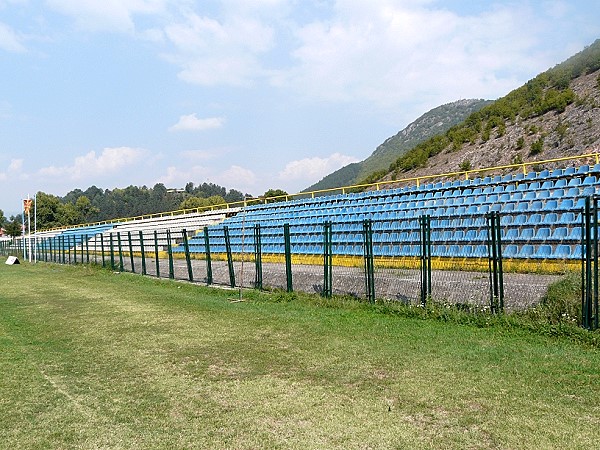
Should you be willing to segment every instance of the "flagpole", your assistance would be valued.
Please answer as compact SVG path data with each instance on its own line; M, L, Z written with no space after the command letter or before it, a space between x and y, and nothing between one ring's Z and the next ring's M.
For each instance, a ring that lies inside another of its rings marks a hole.
M37 235L37 194L38 193L34 194L34 241L35 239L34 245L36 252L35 250L34 257L34 262L38 263L37 262L37 253L38 248Z
M22 205L23 209L22 210L22 227L21 225L22 231L22 239L23 255L23 259L26 260L27 258L27 250L25 238L25 203L23 200Z
M29 207L27 212L28 220L28 233L29 257L29 261L31 264L32 260L32 251L31 232L31 224L30 209ZM29 202L30 198L28 193L28 197L27 199L29 204Z

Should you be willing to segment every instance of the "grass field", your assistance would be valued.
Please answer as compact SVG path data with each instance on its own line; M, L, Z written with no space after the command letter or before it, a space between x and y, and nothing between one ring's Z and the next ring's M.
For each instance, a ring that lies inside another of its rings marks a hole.
M37 265L0 266L0 448L183 448L420 449L546 449L594 449L600 441L600 349L565 338L547 337L521 329L498 326L481 327L402 317L357 302L337 301L329 308L303 297L249 292L244 303L229 302L230 292L77 266Z

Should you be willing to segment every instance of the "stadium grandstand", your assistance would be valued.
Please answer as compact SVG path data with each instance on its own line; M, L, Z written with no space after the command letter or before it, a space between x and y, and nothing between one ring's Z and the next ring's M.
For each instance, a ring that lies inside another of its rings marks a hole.
M439 278L439 283L464 284L465 273L489 272L492 255L490 217L497 217L499 247L493 259L501 258L506 283L510 273L561 274L581 267L584 212L587 198L593 198L600 188L600 163L598 152L575 157L559 159L357 186L214 206L207 210L180 211L40 232L35 235L37 259L61 262L92 260L105 264L110 254L110 264L133 272L148 256L155 264L154 275L160 275L159 259L169 259L169 276L177 278L178 260L188 260L181 266L182 278L210 283L241 284L246 286L291 288L291 272L294 265L294 288L331 293L331 282L335 293L364 296L365 276L357 275L370 259L378 296L409 301L419 297L405 292L423 284L423 277L418 275L424 256L433 271L460 274L451 278ZM485 279L479 288L483 299L488 285ZM446 300L453 295L446 286L443 295ZM401 285L402 277L412 279L409 285ZM274 272L270 280L261 271ZM377 278L385 271L385 282ZM431 287L428 295L434 295L435 287ZM540 298L542 287L533 297Z

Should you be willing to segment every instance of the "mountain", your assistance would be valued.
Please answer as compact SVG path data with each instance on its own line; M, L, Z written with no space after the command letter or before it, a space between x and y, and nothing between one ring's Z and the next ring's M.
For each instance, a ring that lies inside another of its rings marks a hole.
M394 136L390 137L380 144L368 158L360 162L350 164L326 176L322 180L306 189L308 191L333 188L355 184L373 172L385 170L401 155L419 143L431 137L445 132L453 126L461 122L471 114L492 102L485 100L466 99L439 106L424 114Z
M585 49L558 65L540 74L522 86L467 117L463 122L450 128L444 133L421 142L395 160L385 172L372 172L366 179L371 182L392 180L426 175L491 167L579 155L600 150L600 38ZM552 163L544 167L537 165L534 169L553 168Z

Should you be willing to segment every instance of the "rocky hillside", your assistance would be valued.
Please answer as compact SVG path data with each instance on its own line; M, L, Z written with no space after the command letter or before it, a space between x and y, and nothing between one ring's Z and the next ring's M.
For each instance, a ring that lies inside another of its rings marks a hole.
M419 144L392 163L386 173L373 173L368 181L379 181L505 165L523 162L539 161L600 151L600 39L592 45L573 57L531 80L525 85L468 117L466 121L440 135ZM541 164L535 168L541 170Z
M453 126L463 121L474 112L475 112L492 102L487 100L468 99L458 101L437 107L424 114L394 136L387 139L366 159L358 163L350 164L330 174L317 183L309 187L306 191L325 189L355 184L373 172L387 170L394 161L416 145L434 136L445 132Z

